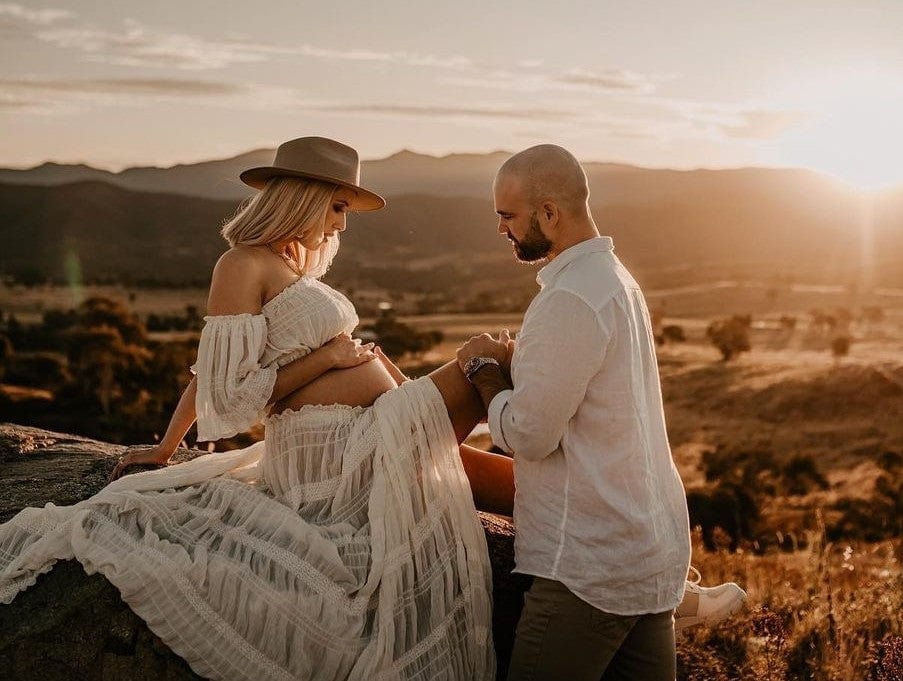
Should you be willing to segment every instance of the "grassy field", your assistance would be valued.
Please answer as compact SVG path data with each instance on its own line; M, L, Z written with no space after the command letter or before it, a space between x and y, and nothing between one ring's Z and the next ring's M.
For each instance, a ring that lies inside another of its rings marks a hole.
M771 284L763 281L726 279L669 287L644 287L649 309L660 309L669 319L702 320L728 313L748 314L777 317L782 314L802 315L813 309L843 307L854 309L863 305L880 305L891 319L903 324L903 289L878 288L865 295L842 286L795 284ZM69 308L92 296L102 296L124 300L138 315L157 314L174 314L184 311L186 305L193 305L204 311L208 292L205 288L175 289L147 289L114 285L58 286L34 286L10 285L0 282L0 310L14 313L23 321L36 322L45 309ZM495 313L483 315L427 315L416 318L427 323L466 325L468 319L483 320L495 325L506 319L520 319L519 313L509 315ZM362 288L359 295L368 295Z
M704 552L696 541L693 562L702 572L708 585L731 580L742 584L749 593L748 605L741 613L715 627L695 627L678 638L678 679L685 681L775 681L782 680L853 681L899 681L903 676L903 579L900 562L903 557L900 540L877 543L830 543L815 529L806 549L790 553L775 553L759 556L744 552Z

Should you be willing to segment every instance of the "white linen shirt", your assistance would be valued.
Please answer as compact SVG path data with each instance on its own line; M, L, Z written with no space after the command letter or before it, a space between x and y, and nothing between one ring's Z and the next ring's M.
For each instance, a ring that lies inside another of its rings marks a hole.
M614 254L611 237L597 237L579 243L563 251L537 274L541 290L527 309L511 363L513 389L498 393L488 407L488 421L493 442L514 456L516 491L514 507L516 571L559 581L591 606L620 616L660 612L676 607L682 598L690 555L689 525L685 493L668 444L651 324L640 288Z

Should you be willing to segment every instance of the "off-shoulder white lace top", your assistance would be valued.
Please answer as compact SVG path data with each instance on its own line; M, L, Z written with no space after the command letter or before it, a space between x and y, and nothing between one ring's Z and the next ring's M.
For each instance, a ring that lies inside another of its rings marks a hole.
M309 353L343 332L351 333L359 321L352 303L342 294L316 279L304 275L262 306L261 314L209 315L204 317L205 323L199 343L197 361L190 369L198 378L196 401L198 440L203 441L222 439L246 431L266 417L278 368Z

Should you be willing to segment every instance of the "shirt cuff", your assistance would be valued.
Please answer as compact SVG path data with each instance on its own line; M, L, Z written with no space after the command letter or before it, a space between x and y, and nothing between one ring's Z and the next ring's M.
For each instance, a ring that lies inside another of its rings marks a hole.
M513 394L513 390L508 389L501 391L494 396L488 407L488 413L487 417L491 438L494 444L510 454L514 451L505 439L501 423L501 417L504 409Z

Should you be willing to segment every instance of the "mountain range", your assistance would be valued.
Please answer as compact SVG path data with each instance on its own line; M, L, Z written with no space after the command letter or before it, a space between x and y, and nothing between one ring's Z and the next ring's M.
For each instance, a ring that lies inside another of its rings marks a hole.
M863 266L871 262L870 277L875 284L903 286L903 191L890 191L873 198L873 204L847 185L809 170L756 168L682 171L641 168L617 164L587 163L592 208L601 232L613 235L619 256L646 281L657 285L680 284L706 277L749 276L831 282L861 282ZM212 264L225 246L217 231L248 191L235 177L242 168L270 163L272 151L260 150L228 159L168 168L131 168L116 174L82 165L45 164L29 170L0 170L0 273L21 278L151 281L179 284L207 282ZM491 179L507 153L437 157L401 152L383 160L363 162L364 184L390 198L386 210L353 216L332 274L354 280L359 287L378 280L390 288L427 290L456 283L503 282L509 277L532 287L533 270L513 265L509 245L497 234L490 193ZM873 222L863 219L867 209L873 210Z
M54 186L78 181L98 181L137 191L171 193L217 199L243 199L254 191L237 180L240 171L250 167L271 165L274 150L260 149L225 159L163 168L151 167L134 167L115 173L81 164L71 165L47 163L28 169L0 169L0 183ZM405 193L418 193L488 197L492 176L509 154L503 152L482 155L456 154L440 158L402 151L384 159L362 162L362 175L368 188L390 196Z

